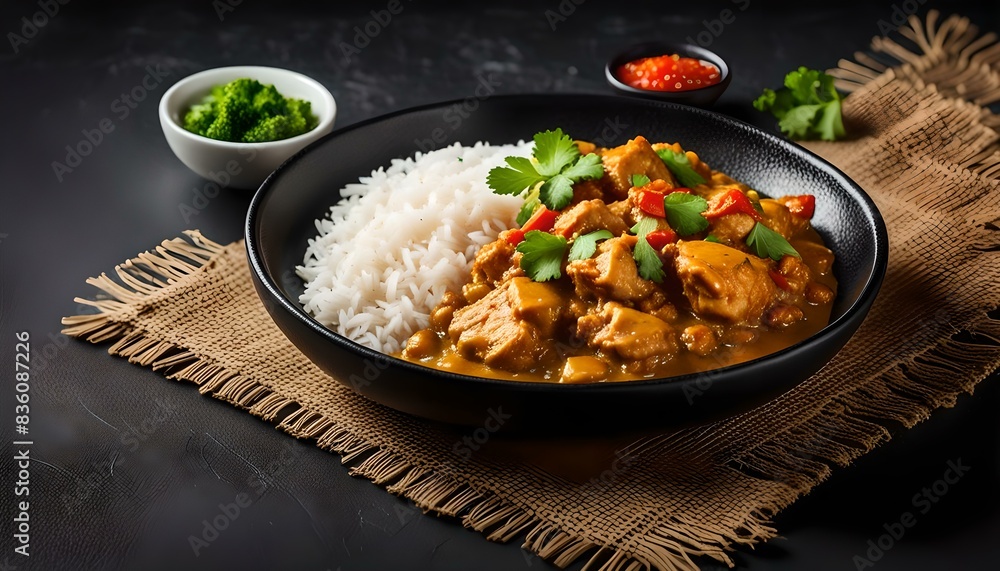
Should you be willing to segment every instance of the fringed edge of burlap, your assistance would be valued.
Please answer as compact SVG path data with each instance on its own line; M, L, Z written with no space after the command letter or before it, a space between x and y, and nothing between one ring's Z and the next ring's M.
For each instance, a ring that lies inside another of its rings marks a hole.
M996 33L991 32L980 35L978 28L967 18L951 15L939 24L940 12L930 9L924 21L914 15L909 16L907 23L895 32L912 43L912 47L905 47L896 36L874 37L869 51L855 52L854 60L840 59L836 68L826 71L836 78L836 87L842 91L853 92L880 78L884 80L886 72L891 72L890 78L902 78L910 80L917 88L932 84L945 96L970 101L979 106L988 106L1000 100L1000 44ZM950 59L955 64L936 69L932 69Z

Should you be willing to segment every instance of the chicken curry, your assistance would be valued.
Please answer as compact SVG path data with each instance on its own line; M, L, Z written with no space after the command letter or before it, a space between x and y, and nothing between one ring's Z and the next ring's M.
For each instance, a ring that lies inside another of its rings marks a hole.
M429 327L411 335L400 355L407 360L456 373L519 380L583 383L666 377L718 368L770 354L813 335L828 323L837 285L832 272L834 257L810 223L816 205L812 195L792 195L771 199L714 169L678 144L651 143L640 135L618 147L604 148L571 139L558 130L536 135L534 159L508 158L509 167L494 168L489 181L495 192L520 194L527 198L517 227L505 231L476 254L469 281L460 291L447 292L429 317Z

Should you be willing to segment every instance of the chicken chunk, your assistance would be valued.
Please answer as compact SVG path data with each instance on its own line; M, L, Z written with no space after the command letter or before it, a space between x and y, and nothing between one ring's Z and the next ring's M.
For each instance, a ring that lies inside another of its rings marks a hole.
M651 180L662 179L670 182L672 186L676 186L673 176L645 138L640 136L630 140L627 144L603 151L602 159L609 183L611 193L615 199L624 199L632 185L631 178L633 174L643 174Z
M489 366L510 371L522 371L531 369L554 354L553 335L561 308L560 296L553 286L532 281L525 277L516 277L507 281L478 301L456 311L448 329L448 335L461 355L481 361Z
M782 235L784 238L789 239L799 233L809 225L809 220L793 215L785 205L773 199L761 199L760 204L764 212L764 222L769 228Z
M702 241L679 242L675 262L676 269L683 286L683 290L693 309L700 316L715 318L729 323L746 324L757 324L767 309L775 303L778 291L768 272L769 268L766 262L758 258L722 244Z
M608 302L602 307L600 312L587 315L577 321L577 332L580 337L587 340L590 346L606 351L613 352L623 359L640 360L656 357L661 360L668 359L676 353L678 348L677 335L669 324L653 316L634 309L628 308L616 302Z
M635 302L650 295L654 290L653 284L639 276L632 252L635 237L620 237L607 240L600 244L597 251L598 255L589 259L572 261L567 266L566 272L574 284L576 294L585 299L614 300L625 302Z
M519 275L523 275L517 260L516 246L507 241L505 234L501 234L500 238L483 246L478 252L474 260L471 272L472 282L477 284L484 283L494 287L508 277Z
M710 233L720 240L723 244L730 245L741 244L756 224L756 220L748 214L740 213L734 213L721 216L714 220L711 227Z
M624 221L618 216L611 212L602 200L587 200L579 203L560 214L555 223L553 233L560 234L568 238L576 234L585 234L596 230L607 229L616 237L629 230Z

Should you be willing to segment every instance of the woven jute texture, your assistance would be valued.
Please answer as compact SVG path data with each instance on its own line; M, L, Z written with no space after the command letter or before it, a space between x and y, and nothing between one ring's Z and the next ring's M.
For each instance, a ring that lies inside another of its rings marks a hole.
M792 391L751 412L707 426L625 442L585 442L555 447L543 442L494 443L464 460L454 454L457 432L427 424L368 401L328 377L301 355L272 323L253 290L242 242L222 246L192 231L119 266L114 276L103 275L88 282L104 292L90 303L99 313L65 318L65 333L95 342L112 342L109 352L197 385L201 393L223 399L340 455L349 470L415 502L423 510L448 515L498 541L524 539L524 547L561 566L587 556L593 569L696 569L695 561L707 557L732 566L732 549L774 538L773 516L848 462L890 438L890 428L910 427L973 388L1000 364L1000 155L997 131L1000 119L983 107L1000 99L1000 46L993 35L981 36L968 21L955 17L942 21L933 12L923 21L913 18L895 39L877 38L869 51L834 69L842 89L852 91L843 105L851 140L807 145L848 173L874 198L891 234L889 271L877 301L858 334L822 371ZM588 461L566 472L552 466L573 458Z

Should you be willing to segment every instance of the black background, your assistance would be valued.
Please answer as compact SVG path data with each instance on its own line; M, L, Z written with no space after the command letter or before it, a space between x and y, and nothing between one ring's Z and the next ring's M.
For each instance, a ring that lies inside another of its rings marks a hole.
M709 45L729 61L735 79L716 109L771 130L774 124L749 106L764 86L779 86L785 72L799 65L824 69L865 46L895 14L920 2L797 3L731 2L585 2L552 30L544 14L560 3L449 4L403 0L403 11L347 64L341 49L384 3L318 6L245 0L220 20L212 2L100 4L70 1L15 53L8 40L0 44L0 271L0 411L3 455L0 461L0 563L11 569L199 569L241 567L252 569L544 569L550 566L516 546L495 544L447 519L421 515L412 505L348 474L335 456L293 439L223 402L199 396L195 388L106 355L106 348L60 337L59 317L77 312L76 295L93 295L84 280L193 226L220 243L239 239L250 192L226 191L186 220L179 205L194 205L195 191L206 184L171 155L156 118L158 99L172 82L199 70L226 65L256 64L292 68L323 82L338 100L338 127L408 106L470 96L484 73L501 82L497 92L608 92L602 68L611 53L638 38L682 40L707 29L723 8L735 8L736 16ZM879 570L991 568L1000 557L1000 424L997 419L1000 391L995 378L947 409L846 468L776 518L781 538L735 556L748 569L846 570L903 512L916 512L911 497L943 476L951 459L971 468L873 567ZM31 559L13 554L14 480L14 331L31 332ZM59 182L50 165L107 116L116 129ZM188 542L242 492L251 503L197 557ZM171 74L123 119L110 107L115 100L142 81L146 67L159 65ZM940 2L943 11L969 15L985 30L1000 30L1000 9L995 2ZM40 10L36 1L4 1L0 10L0 31L21 33L22 19Z

